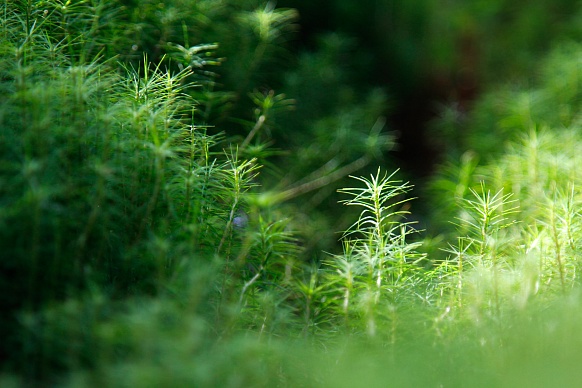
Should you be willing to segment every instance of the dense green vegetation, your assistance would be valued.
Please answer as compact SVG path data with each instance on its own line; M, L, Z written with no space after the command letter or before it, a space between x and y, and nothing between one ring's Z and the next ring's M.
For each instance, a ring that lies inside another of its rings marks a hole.
M579 282L582 233L580 176L576 167L581 164L582 35L575 25L582 10L568 2L531 1L530 7L515 11L511 1L451 1L438 7L429 1L378 1L370 9L347 0L313 10L313 2L279 3L251 0L154 1L108 0L2 1L0 9L0 346L0 387L317 386L575 386L579 380L582 304ZM417 152L430 143L439 150L439 163L419 156L419 163L430 163L423 175L410 166L410 135L402 121L408 108L424 120ZM411 100L429 89L427 100L414 106ZM367 26L361 22L372 13L378 20ZM426 117L426 103L441 107ZM323 21L312 32L310 18Z

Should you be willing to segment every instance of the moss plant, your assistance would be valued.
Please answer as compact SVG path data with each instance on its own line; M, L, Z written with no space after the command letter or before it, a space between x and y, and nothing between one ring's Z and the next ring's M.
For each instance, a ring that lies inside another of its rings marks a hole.
M406 243L406 236L412 232L411 226L402 220L407 213L402 207L409 200L403 196L411 186L390 179L396 174L382 175L379 169L376 175L372 175L370 179L355 178L365 185L361 187L341 189L342 193L348 194L353 197L343 202L349 206L357 206L363 208L358 220L343 235L345 249L344 254L336 256L328 261L330 272L327 281L334 285L335 297L346 324L353 320L349 316L363 317L368 335L372 337L377 334L378 319L394 320L394 314L398 306L406 297L406 293L412 291L420 280L417 276L417 272L420 268L415 263L423 258L415 252L418 243Z
M93 12L88 4L48 4L47 12L30 3L23 13L7 4L2 5L4 15L1 86L6 98L0 112L2 204L0 218L3 249L2 272L8 275L0 284L3 295L2 310L7 314L1 328L6 344L2 351L2 359L9 357L15 368L31 378L45 378L71 363L59 361L61 354L44 335L38 336L47 326L42 311L49 305L95 289L112 298L125 298L131 295L156 295L178 280L191 261L208 260L215 254L226 258L225 276L232 276L233 224L237 212L243 205L242 194L252 187L256 168L253 161L239 160L235 153L228 157L214 154L209 149L217 141L191 119L194 102L185 92L192 87L192 66L174 73L144 57L138 66L118 66L103 57L88 58L93 49L84 45L102 38L101 16L86 24L84 18ZM23 314L30 314L34 330L22 326ZM85 360L84 349L75 355ZM221 294L220 298L231 300L230 296Z
M346 51L340 36L327 37L320 52L304 56L284 83L290 95L256 87L273 75L266 71L280 56L279 46L294 27L296 11L276 8L273 2L199 1L189 9L184 2L98 2L2 2L0 18L0 234L1 386L228 386L459 386L574 385L579 379L580 259L580 146L577 74L578 45L565 46L550 56L538 87L503 92L508 105L498 106L493 94L477 107L470 124L482 131L494 120L509 141L488 158L482 153L490 147L467 136L458 146L469 146L458 165L450 163L433 186L434 214L452 225L442 229L443 251L427 255L409 214L411 186L379 170L338 191L345 206L335 205L333 217L349 225L339 238L343 252L314 253L312 241L300 235L330 236L328 229L314 232L312 221L301 223L335 190L332 184L379 159L393 141L384 131L385 95L373 92L360 102L353 87L345 84L338 60ZM288 150L298 150L300 161L276 168L287 157L270 143L295 136L280 133L295 106L308 117ZM312 64L321 82L342 92L325 102L321 90L304 90L302 83ZM309 112L300 100L321 102L322 112ZM240 26L240 36L229 33Z

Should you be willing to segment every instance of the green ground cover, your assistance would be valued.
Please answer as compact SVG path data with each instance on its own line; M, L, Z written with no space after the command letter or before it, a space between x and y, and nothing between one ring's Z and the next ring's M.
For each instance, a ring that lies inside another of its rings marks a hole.
M391 88L377 86L363 69L372 64L370 47L342 33L321 33L309 49L292 47L302 21L297 10L259 1L50 1L2 2L0 12L0 386L140 387L357 386L529 386L576 386L580 379L582 298L578 277L582 221L580 215L582 146L580 98L582 94L582 45L576 42L578 10L563 2L547 8L542 1L502 22L495 21L511 2L470 2L458 9L456 2L437 10L425 1L410 9L388 1L378 3L399 17L394 34L380 43L393 53L391 71L411 71ZM471 33L481 37L487 26L495 33L479 47L490 55L478 74L483 89L473 100L445 102L426 130L443 152L435 172L414 188L414 173L400 169L391 153L400 137L389 116L414 79L428 77L426 61L434 59L444 73L459 65L454 48L441 45ZM540 24L561 21L546 33L554 44L533 44L541 31L528 31L535 20ZM423 41L426 58L408 58L405 49ZM440 43L435 35L439 22L453 15L453 22ZM329 14L340 21L352 10L341 0ZM495 44L510 26L520 26L514 37ZM517 47L515 59L502 62L505 47ZM417 20L428 20L423 31L410 29ZM342 32L357 33L356 21ZM354 18L366 9L353 10Z

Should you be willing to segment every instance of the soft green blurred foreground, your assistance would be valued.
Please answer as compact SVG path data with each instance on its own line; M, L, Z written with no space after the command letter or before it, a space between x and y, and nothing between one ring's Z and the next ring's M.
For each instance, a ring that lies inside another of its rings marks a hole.
M87 312L73 317L61 312L59 320L67 326L66 351L70 353L77 351L91 336L94 341L87 350L97 367L91 372L74 371L61 382L62 386L81 387L111 386L116 387L247 386L297 386L348 387L352 386L439 387L473 386L494 387L548 387L553 386L576 387L580 380L580 347L582 343L579 327L581 317L579 296L571 296L555 302L551 308L522 312L501 322L489 321L474 325L461 325L450 321L446 330L436 330L437 323L419 315L403 318L399 323L406 332L411 326L418 329L404 336L395 344L386 344L379 340L338 337L334 340L318 341L279 338L267 339L248 332L217 340L199 319L178 308L167 307L165 301L132 303L134 311L121 315L104 317L101 323L92 322L91 333L87 333ZM1 381L3 387L20 386L17 379L4 375ZM51 332L53 342L59 339ZM65 309L74 310L69 304ZM45 342L46 347L55 345Z

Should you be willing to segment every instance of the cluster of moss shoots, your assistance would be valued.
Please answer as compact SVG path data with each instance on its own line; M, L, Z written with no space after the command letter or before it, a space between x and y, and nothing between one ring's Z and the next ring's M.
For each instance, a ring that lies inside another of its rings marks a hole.
M344 251L324 254L321 260L306 260L289 199L330 183L363 167L391 140L377 120L363 143L369 148L341 167L330 162L300 183L278 191L260 185L261 160L269 160L269 144L263 141L268 123L293 102L272 92L250 94L255 120L241 141L226 141L225 134L212 133L204 121L220 96L208 67L222 62L214 57L218 45L167 45L170 54L154 63L146 57L121 61L110 54L121 32L106 24L120 11L105 1L21 3L3 2L0 29L0 197L2 344L3 373L0 386L52 383L75 386L296 386L401 385L405 386L506 385L526 381L541 385L557 376L566 383L578 373L569 369L579 358L577 346L582 339L575 324L582 313L577 287L582 226L579 210L581 199L579 116L573 106L580 85L554 82L506 99L510 112L498 113L513 130L505 150L491 162L479 164L474 153L466 153L440 173L430 186L434 220L447 221L442 233L422 229L410 220L410 185L381 170L352 180L352 186L338 190L344 198L336 210L357 209L351 225L340 237ZM247 70L254 73L296 15L290 10L279 10L269 5L240 14L239 22L253 27L257 42ZM556 130L533 119L536 102L542 110L554 95L561 95L559 117L548 117L564 126ZM578 66L561 64L561 72L577 82ZM582 49L569 47L565 52L581 57ZM237 90L230 99L245 98ZM481 110L491 109L485 98Z

